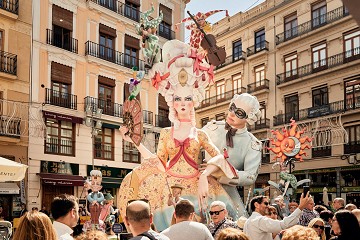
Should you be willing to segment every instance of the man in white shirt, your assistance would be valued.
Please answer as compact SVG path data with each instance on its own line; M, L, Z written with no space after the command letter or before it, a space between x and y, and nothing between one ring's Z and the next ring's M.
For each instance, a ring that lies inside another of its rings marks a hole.
M51 205L51 213L54 219L53 226L55 229L57 234L58 240L73 240L73 237L71 235L73 232L72 228L76 226L78 222L79 216L79 208L76 197L71 195L63 194L55 197Z
M198 222L193 221L195 214L194 205L189 200L183 199L178 202L175 207L175 211L174 215L176 223L163 231L162 233L168 237L172 240L188 240L192 239L201 240L214 240L210 232L207 227L203 224Z
M248 235L250 239L259 240L272 240L272 233L278 233L283 230L295 225L298 221L301 214L306 205L309 200L309 191L305 197L301 195L299 207L290 215L282 220L274 220L265 216L266 211L268 210L269 202L268 198L265 196L257 196L252 199L250 205L253 212L246 222L244 228L244 233Z

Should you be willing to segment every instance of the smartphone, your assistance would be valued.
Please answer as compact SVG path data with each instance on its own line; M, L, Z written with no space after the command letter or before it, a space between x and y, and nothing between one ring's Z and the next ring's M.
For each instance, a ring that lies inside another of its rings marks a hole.
M308 186L303 186L303 196L305 197L307 193L308 192L309 192L310 187Z

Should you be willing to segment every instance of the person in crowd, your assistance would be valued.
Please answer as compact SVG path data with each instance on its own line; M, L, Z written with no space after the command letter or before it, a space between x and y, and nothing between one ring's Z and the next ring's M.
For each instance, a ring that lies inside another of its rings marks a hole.
M290 214L294 212L298 207L298 203L296 202L290 202L288 205L289 212Z
M80 206L79 207L79 216L86 216L86 210L85 212L84 207Z
M26 209L26 204L25 203L21 203L21 206L20 217L23 216L27 211L28 213L27 207Z
M317 233L320 239L321 240L326 240L325 227L325 222L320 218L315 218L311 220L308 226L309 227L314 229Z
M358 208L355 206L357 205L350 203L345 206L345 210L351 211Z
M282 237L282 240L315 240L319 239L318 235L317 235L316 231L311 228L298 225L296 225L284 231L284 233Z
M320 212L320 218L323 219L323 220L325 224L325 231L326 239L329 240L331 237L331 225L332 219L334 215L332 211L328 210L327 210Z
M221 230L216 239L217 240L250 240L250 238L244 233L241 230L229 227L230 228L223 229Z
M53 199L51 206L51 212L54 219L53 225L56 231L59 240L71 240L74 238L70 235L73 233L72 227L73 228L77 225L79 218L79 208L76 197L72 195L63 194Z
M108 236L103 232L98 230L91 230L84 233L83 233L74 239L77 240L108 240Z
M201 240L214 240L209 230L205 225L201 223L195 222L193 220L195 216L195 211L193 203L188 200L183 199L179 201L175 206L175 211L174 215L175 219L175 224L164 230L162 233L168 237L172 240L188 240L192 239Z
M315 204L314 209L318 214L319 214L323 211L328 209L324 206L322 205L316 205Z
M308 226L309 222L314 218L318 218L319 216L319 215L314 209L314 201L312 197L310 196L306 206L305 207L300 217L298 224L302 225L303 226Z
M345 200L342 198L335 198L333 201L333 202L332 206L335 212L341 210L343 210L345 207Z
M242 216L236 221L236 222L241 231L243 230L245 223L247 219L246 217Z
M360 226L360 209L355 209L353 210L352 211L352 212L355 216L357 219L359 223Z
M164 240L170 240L167 236L156 232L151 229L151 224L153 220L153 216L150 212L150 207L148 203L144 201L140 200L136 200L128 203L126 210L126 214L124 220L126 227L130 230L134 237L130 240L147 240L151 239Z
M268 208L269 202L268 198L264 196L257 196L251 199L250 206L252 211L252 215L248 219L245 224L244 229L244 233L248 235L250 239L259 240L272 240L272 233L277 233L296 224L303 210L307 204L309 200L309 191L304 198L303 194L301 195L299 207L290 215L282 220L274 220L265 216L265 214Z
M32 211L35 212L33 211L38 211L38 207L32 207Z
M44 214L37 211L32 211L30 212L26 212L20 219L19 225L17 229L13 238L15 240L58 240L55 230L48 216Z
M274 202L277 206L278 204L278 210L279 208L278 215L278 219L280 220L287 216L288 216L288 215L285 202L284 203L284 199L282 195L279 196L277 196L274 200Z
M335 213L335 214L332 221L332 230L335 235L336 236L330 239L334 240L358 240L360 235L360 227L358 222L357 219L353 213L347 210L340 210Z
M47 210L45 205L43 205L40 211L42 213L47 214L45 215L50 216L50 214Z
M215 201L211 203L209 213L211 218L211 222L208 226L209 229L213 237L216 238L219 233L223 229L230 227L237 229L240 229L236 223L228 219L227 218L227 214L228 214L225 203L221 201Z
M174 184L176 185L171 186L171 191L173 192L169 194L168 202L168 206L174 206L175 208L176 203L183 199L182 197L181 199L181 194L184 187L183 186L179 184Z
M276 220L278 216L278 214L277 209L273 206L269 206L267 212L266 211L266 216L272 219Z

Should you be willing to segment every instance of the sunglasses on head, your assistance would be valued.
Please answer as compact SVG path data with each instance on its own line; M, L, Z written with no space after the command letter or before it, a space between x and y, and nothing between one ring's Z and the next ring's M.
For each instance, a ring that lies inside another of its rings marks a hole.
M223 210L215 211L209 211L210 216L211 215L215 215L213 214L218 215L221 213L219 212L221 212L225 210L226 209L221 209Z
M325 227L324 226L320 226L320 225L315 224L314 223L313 228L321 228L319 229L324 230Z
M237 108L235 104L233 103L232 103L229 108L229 112L233 112L237 118L242 119L247 119L248 115L247 117L246 111L241 108Z

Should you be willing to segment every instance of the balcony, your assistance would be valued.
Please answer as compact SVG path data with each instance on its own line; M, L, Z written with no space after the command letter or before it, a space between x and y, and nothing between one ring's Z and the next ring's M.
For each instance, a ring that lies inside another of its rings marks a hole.
M7 74L17 75L17 55L9 53L2 51L0 51L0 72L9 73Z
M320 147L312 148L312 158L320 157L324 157L331 156L331 146L328 146L324 147Z
M102 59L106 61L132 69L135 65L140 70L145 70L144 65L145 67L145 62L135 57L116 51L115 50L98 44L90 41L85 42L85 55L89 55L98 58Z
M242 53L236 56L231 55L227 57L226 56L225 62L217 66L216 69L217 70L231 64L241 60L245 60L246 56L246 53L243 51L240 52Z
M294 38L300 36L313 30L317 29L335 21L336 21L349 15L349 13L344 7L340 7L327 13L302 24L295 27L280 34L276 35L276 45L285 42Z
M170 28L167 26L160 24L158 30L158 35L166 39L171 40L175 39L175 32Z
M106 100L94 98L89 96L87 97L85 97L84 111L86 111L87 107L90 106L91 106L92 111L95 113L97 109L101 109L103 110L102 114L108 115L116 117L122 117L123 113L123 109L121 104L111 102Z
M250 131L264 129L270 128L270 119L266 118L261 118L261 119L257 121L254 125L250 125L249 128Z
M141 12L135 8L126 4L122 4L122 11L124 16L136 22L139 22L140 20L140 14Z
M78 40L62 34L58 34L51 30L52 29L47 29L47 44L49 44L66 50L74 53L78 53Z
M172 126L171 125L171 121L169 120L167 116L164 116L155 114L155 126L158 127L163 128Z
M0 9L2 9L14 14L18 15L19 4L19 0L1 0L0 3Z
M350 141L352 142L348 142L348 144L344 144L344 154L347 154L360 153L360 141Z
M261 41L263 42L260 42L256 44L255 45L248 48L247 49L247 55L248 57L262 51L267 50L268 52L269 48L269 42L265 41Z
M288 82L322 71L336 67L340 65L354 61L360 59L360 47L335 55L329 57L320 61L305 65L293 70L282 73L277 75L277 80L276 84L279 85L283 83Z
M292 118L297 121L306 120L306 119L315 118L319 117L333 114L355 109L360 108L360 98L355 98L357 99L349 99L345 101L343 100L335 102L320 106L308 108L283 114L279 114L275 116L274 117L274 126L279 125L285 124L289 123L291 118Z
M20 130L21 119L13 117L3 115L1 116L0 117L0 136L5 136L9 137L20 138L21 131Z
M245 93L246 91L246 89L242 87L237 89L225 92L216 96L211 97L202 101L202 102L198 108L204 108L210 106L216 106L216 105L224 103L224 102L232 99L234 95L234 94L238 94Z
M153 125L153 112L145 110L143 110L143 123L150 124L148 125Z
M247 92L250 93L251 93L265 89L269 90L269 80L267 79L263 79L261 80L247 85Z
M46 96L45 103L48 104L62 107L72 109L77 110L77 96L71 94L58 91L51 89L46 88Z

